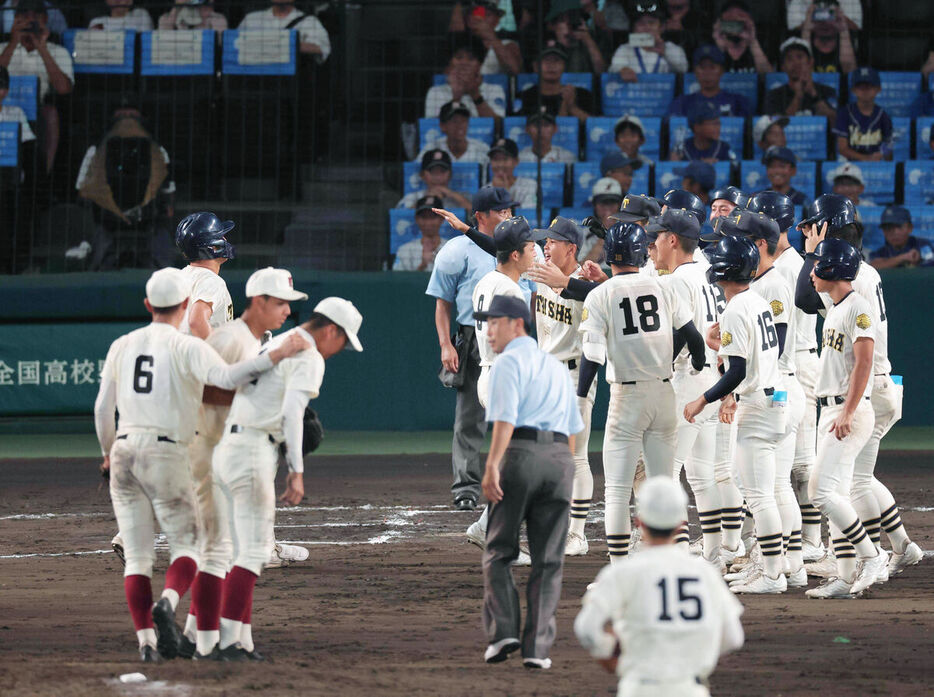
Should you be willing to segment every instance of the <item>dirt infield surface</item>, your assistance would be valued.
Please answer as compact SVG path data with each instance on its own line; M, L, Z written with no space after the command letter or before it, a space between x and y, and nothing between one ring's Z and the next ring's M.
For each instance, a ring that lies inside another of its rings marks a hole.
M456 512L448 506L448 456L438 456L320 457L306 475L306 501L299 507L277 512L277 539L305 544L312 552L308 562L265 572L257 584L254 620L256 647L274 660L263 664L196 663L179 660L156 666L138 664L135 637L123 597L121 564L108 547L116 527L106 490L99 490L96 460L0 461L0 695L351 695L615 695L615 679L600 670L577 644L571 628L584 589L605 562L601 504L589 521L590 555L568 560L551 671L528 673L517 659L489 667L482 660L480 552L462 536L477 514ZM713 695L929 695L933 693L934 562L927 558L864 599L845 601L808 601L800 590L779 596L744 597L746 647L722 661L711 682ZM926 453L885 453L878 469L895 494L912 538L925 549L934 548L933 473ZM142 670L150 682L134 685L120 684L118 675ZM595 498L602 501L602 477L597 454ZM163 544L158 568L164 572L166 557ZM157 595L163 579L158 571L154 584ZM528 570L516 570L522 583Z

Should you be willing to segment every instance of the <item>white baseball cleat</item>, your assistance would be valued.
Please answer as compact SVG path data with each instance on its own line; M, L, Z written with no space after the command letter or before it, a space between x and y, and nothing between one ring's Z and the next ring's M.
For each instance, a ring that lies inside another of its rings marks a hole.
M888 566L888 571L890 576L900 574L903 570L909 566L918 564L923 558L924 554L920 547L915 542L909 542L904 553L900 554L892 553Z
M806 591L805 594L808 598L817 599L846 599L854 597L850 591L853 584L835 576L827 579L815 588Z
M486 531L482 526L479 519L469 526L466 531L466 535L468 542L477 546L481 549L485 549L486 541Z
M587 554L589 550L589 546L587 541L583 536L573 532L569 532L566 540L565 553L566 556L583 556Z
M808 584L806 572L803 565L798 570L786 572L788 588L806 588Z
M523 658L523 666L528 669L534 669L547 670L551 668L552 662L550 658L538 659L540 658Z
M642 550L641 528L634 527L631 532L628 554L632 555Z
M276 543L276 551L281 559L289 563L301 562L306 561L309 557L309 550L301 546L282 543Z
M739 558L745 556L746 552L744 544L740 541L736 549L732 551L721 543L719 550L720 556L722 560L728 567L734 563Z
M837 573L837 562L836 557L828 551L823 558L815 562L805 564L806 575L827 578L836 577Z
M857 561L857 572L856 579L852 586L851 591L854 595L858 594L870 587L872 584L877 583L880 575L884 568L888 563L888 556L887 552L877 549L877 554L873 558Z
M530 554L524 551L520 548L518 556L512 564L512 566L531 566L531 559Z
M735 594L777 594L784 593L787 589L787 581L784 575L780 573L776 578L772 578L763 573L749 579L746 583L731 585L730 590Z
M805 563L817 561L821 560L827 552L827 551L822 541L817 546L807 541L802 541L802 554Z
M728 573L724 575L724 579L729 585L738 584L742 584L747 582L757 575L761 574L763 570L761 565L756 564L752 564L739 571Z
M111 542L111 546L114 552L123 564L125 565L125 554L123 541L119 532L118 534L114 536Z
M703 556L703 537L699 537L689 542L689 553L695 556Z
M890 574L889 567L890 553L882 549L881 546L877 546L878 551L887 555L887 561L886 565L882 568L878 575L877 579L877 583L882 584L888 582Z

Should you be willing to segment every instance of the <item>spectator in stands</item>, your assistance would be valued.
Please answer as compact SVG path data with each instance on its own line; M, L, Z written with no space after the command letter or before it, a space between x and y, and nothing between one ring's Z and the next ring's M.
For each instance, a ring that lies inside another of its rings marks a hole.
M491 176L491 185L508 190L511 198L520 208L535 207L537 203L537 181L531 178L515 176L515 169L519 163L519 150L517 144L512 140L505 138L498 138L490 148L489 153Z
M727 72L748 72L767 73L775 70L757 40L756 29L748 5L744 0L728 0L721 7L719 19L713 25L713 40L726 57L725 68Z
M24 75L34 75L38 77L40 106L39 129L42 150L45 156L45 171L50 172L57 152L60 136L60 118L55 102L56 97L71 94L74 83L74 72L71 56L64 47L48 41L50 33L47 24L48 17L45 5L41 0L20 0L15 10L15 17L8 43L0 43L0 65L7 68L11 76Z
M771 146L765 152L762 161L766 168L766 175L769 181L769 189L783 194L789 197L795 205L804 205L807 199L804 193L791 186L791 180L797 173L797 159L794 153L786 147L778 146Z
M600 162L601 177L613 179L620 185L621 191L621 197L625 197L629 192L632 186L634 171L643 165L640 160L629 157L620 151L612 151L604 156Z
M665 41L673 43L679 46L684 50L686 55L692 55L711 35L711 26L709 16L692 5L691 0L666 0L665 5L667 12L667 16L664 21L662 37Z
M892 158L893 125L889 115L874 102L882 88L879 73L872 68L864 67L852 74L852 89L857 101L842 106L838 111L835 126L832 132L837 138L837 149L840 156L849 160L864 161L878 161Z
M859 167L851 162L845 162L830 173L833 189L833 193L844 196L850 199L854 205L875 206L874 201L859 199L865 189L865 180Z
M827 8L831 6L837 6L842 15L846 17L848 28L852 31L858 31L862 29L863 21L863 10L861 0L819 0L815 3L810 0L789 0L787 4L787 13L786 17L788 29L793 32L802 27L809 15L813 12L815 7Z
M673 169L674 174L683 178L681 188L699 197L706 205L709 201L710 192L716 184L716 172L712 164L700 160L690 162L684 167Z
M319 64L325 62L331 53L331 44L329 35L322 23L314 15L304 13L296 9L294 1L273 0L269 8L248 13L239 25L239 30L272 30L295 29L299 35L299 52L314 56Z
M770 115L820 115L831 118L836 116L836 91L831 87L814 82L812 74L814 63L810 44L797 37L791 37L780 46L781 67L788 77L788 83L773 88L765 95L763 112Z
M506 73L516 75L522 71L522 58L519 44L511 38L506 38L506 33L496 31L505 12L500 8L495 0L473 0L462 10L461 31L467 30L482 43L486 51L480 70L482 75Z
M525 115L536 112L540 108L539 99L548 112L555 116L574 116L583 121L595 112L593 95L590 90L570 85L566 85L561 82L567 61L567 53L563 46L555 39L548 39L539 56L539 61L533 64L533 71L540 74L541 84L532 85L521 92L518 98L520 102L516 112Z
M753 111L747 99L741 95L720 89L720 81L724 72L725 56L721 50L714 45L708 44L697 49L693 56L694 73L698 87L698 91L677 97L670 103L668 115L686 116L691 106L700 101L711 101L719 107L721 116L737 116L746 117L751 115Z
M842 8L834 2L821 5L811 4L808 8L806 18L801 30L801 38L810 44L814 53L814 71L819 72L827 72L848 74L857 68L853 43L850 34L850 24Z
M159 268L173 264L176 259L172 235L173 201L175 186L170 173L170 159L168 154L143 125L141 111L126 99L115 111L109 130L98 144L87 149L75 184L80 197L90 203L97 224L94 238L90 243L90 270L97 270L127 267Z
M449 209L470 207L470 198L449 188L452 177L452 167L451 156L443 150L433 149L425 152L421 160L420 177L424 184L424 188L406 194L397 204L396 208L415 208L418 200L426 196L442 199L443 205L438 207Z
M783 147L787 147L787 140L784 128L789 124L789 118L782 116L774 116L764 115L757 118L753 126L753 140L763 152L774 146Z
M431 86L426 95L425 117L437 117L443 104L451 102L460 102L468 108L470 116L501 117L505 115L506 107L506 94L501 86L483 82L480 71L481 61L481 48L477 42L468 40L457 43L453 50L445 72L447 84Z
M111 31L133 30L140 32L153 30L153 24L152 19L148 11L142 8L133 8L134 0L105 0L110 11L109 15L105 15L94 18L89 24L89 29Z
M433 212L433 208L446 208L440 198L436 196L426 196L419 199L416 204L415 221L421 234L419 238L411 240L398 248L392 270L432 272L435 257L446 241L440 236L440 230L443 220L441 216Z
M619 212L624 193L618 181L608 177L602 177L596 181L592 189L591 197L588 203L593 206L593 214L607 230L617 222L609 217ZM581 262L587 260L598 261L601 257L603 250L602 241L588 228L582 241L578 257Z
M28 142L35 141L36 137L31 128L27 118L22 109L18 106L10 104L3 104L9 93L10 81L10 76L7 68L0 66L0 122L12 122L20 124L20 142L24 144Z
M706 101L699 101L690 107L687 117L692 136L686 138L671 152L670 160L700 160L711 163L719 161L735 161L736 157L727 142L720 140L721 125L719 108L712 102Z
M637 116L625 115L618 119L614 126L614 141L619 150L630 158L639 160L644 165L652 166L654 162L647 156L640 152L640 148L644 145L646 141L643 122Z
M688 69L687 58L682 47L662 39L662 34L664 11L657 2L650 5L637 4L629 42L618 47L612 57L609 72L618 72L624 82L637 82L639 74L674 73L685 73Z
M581 72L602 73L606 71L606 63L600 47L588 28L580 0L553 0L545 19L547 29L559 43L564 46L568 56L565 70L569 72ZM587 4L593 6L592 2Z
M929 241L920 239L912 235L913 227L910 212L902 206L890 205L882 213L880 225L884 234L886 242L884 246L871 252L870 263L877 269L901 267L934 266L934 248Z
M519 153L520 162L562 162L566 164L574 163L577 159L576 154L560 146L552 145L553 138L557 131L556 118L543 107L540 112L528 115L526 125L526 131L532 140L532 145L522 149Z
M453 162L476 162L486 166L488 162L488 153L489 147L481 141L468 137L470 110L464 102L448 102L441 107L439 117L440 129L444 135L439 138L433 143L429 143L425 150L418 155L417 159L423 160L428 150L438 149L447 153L451 158Z
M60 36L68 29L67 22L62 12L58 9L50 2L46 0L44 4L47 14L47 23L50 33ZM6 0L0 8L0 17L2 17L2 21L0 21L0 34L7 35L12 33L12 29L15 18L15 10L19 3L19 0Z
M163 30L213 30L217 32L228 30L228 22L224 15L215 11L212 0L176 0L175 7L160 16L158 22L158 29Z

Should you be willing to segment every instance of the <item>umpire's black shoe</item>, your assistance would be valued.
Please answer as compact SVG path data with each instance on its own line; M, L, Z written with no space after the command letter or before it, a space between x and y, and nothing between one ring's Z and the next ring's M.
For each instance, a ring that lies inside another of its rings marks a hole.
M185 659L193 659L196 649L196 644L183 634L182 635L177 646L177 657Z
M155 647L148 645L143 645L139 651L141 661L145 663L161 663L163 659L162 658Z
M161 598L152 608L152 617L157 633L157 646L159 653L163 658L172 659L178 655L178 648L182 634L175 622L175 612L167 598Z
M471 496L463 496L455 499L454 504L457 509L463 511L472 511L476 509L477 505L477 499Z

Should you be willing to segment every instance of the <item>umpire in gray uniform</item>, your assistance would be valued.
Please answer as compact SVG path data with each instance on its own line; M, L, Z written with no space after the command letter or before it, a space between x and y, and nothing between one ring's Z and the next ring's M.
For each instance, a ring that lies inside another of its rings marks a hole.
M491 504L483 563L484 577L483 623L490 642L484 657L489 664L505 660L509 654L521 648L525 668L550 669L549 652L556 633L555 613L560 596L574 467L572 436L584 429L574 388L566 366L541 350L530 336L530 308L520 299L497 294L486 311L473 313L475 319L486 322L491 346L499 355L491 370L486 418L493 424L492 439L482 483L483 492ZM520 643L520 601L509 566L519 554L519 534L521 522L526 521L532 566L527 589L528 612Z

